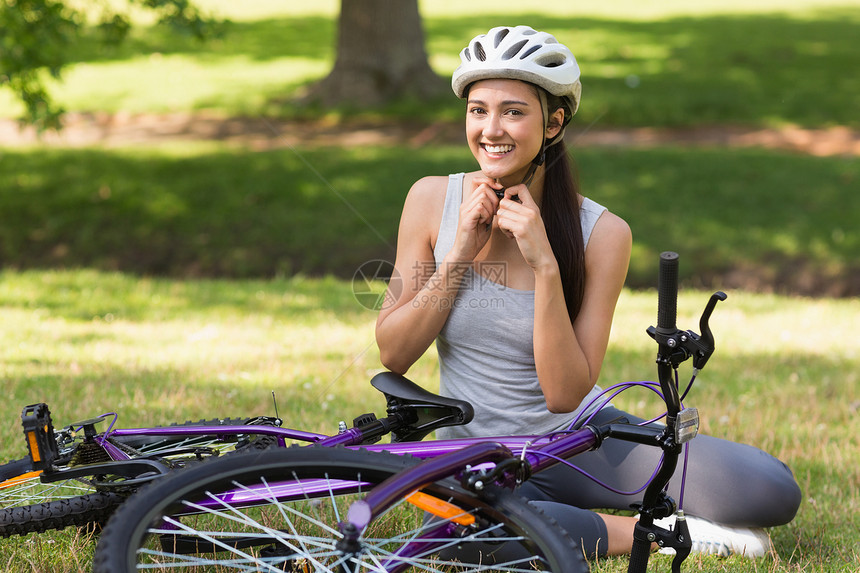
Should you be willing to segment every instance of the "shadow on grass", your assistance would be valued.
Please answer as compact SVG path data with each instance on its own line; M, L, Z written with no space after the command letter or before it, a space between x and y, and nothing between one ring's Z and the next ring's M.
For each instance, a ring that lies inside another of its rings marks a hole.
M860 89L856 74L849 73L860 64L855 41L860 16L855 7L824 8L798 13L749 14L670 18L654 21L557 17L538 13L519 17L517 22L553 32L559 40L571 46L583 70L585 98L580 116L586 124L598 119L603 125L682 125L726 122L756 124L794 123L805 126L842 125L858 126L855 95ZM185 54L216 64L220 58L244 57L257 62L289 57L334 62L336 21L321 16L231 23L224 37L202 44L159 28L135 30L127 43L116 49L105 49L91 33L72 56L74 62L129 60L154 54ZM494 25L514 25L506 15L489 14L479 18L425 18L428 53L454 59L468 39ZM441 100L429 106L415 102L380 111L432 119L439 114L451 116L452 101ZM285 77L285 95L266 111L288 115L300 113L288 98L297 85Z
M474 169L473 160L465 146L422 149L383 147L295 151L284 149L257 153L208 145L195 151L66 149L4 150L0 156L0 209L4 221L0 229L0 264L16 268L93 268L159 276L252 277L292 276L297 273L351 277L362 263L373 259L393 260L399 217L408 188L420 177ZM855 190L860 174L857 159L807 157L754 150L662 149L574 149L584 193L625 218L633 229L635 247L627 285L653 287L657 254L672 249L683 255L682 278L697 286L843 296L860 294L860 269L856 257L860 244L856 221L860 200Z

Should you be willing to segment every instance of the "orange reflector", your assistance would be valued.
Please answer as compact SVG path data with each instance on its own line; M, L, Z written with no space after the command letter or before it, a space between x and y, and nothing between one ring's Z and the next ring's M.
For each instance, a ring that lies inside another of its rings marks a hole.
M28 432L27 437L30 451L33 462L40 462L41 460L40 453L38 445L36 433L34 432Z
M464 510L450 503L443 500L419 491L416 491L406 498L408 502L438 517L466 526L472 525L475 521L474 516L465 512Z
M37 477L43 472L41 471L34 471L25 473L20 475L13 478L8 479L0 483L0 490L16 486L17 485L30 479Z

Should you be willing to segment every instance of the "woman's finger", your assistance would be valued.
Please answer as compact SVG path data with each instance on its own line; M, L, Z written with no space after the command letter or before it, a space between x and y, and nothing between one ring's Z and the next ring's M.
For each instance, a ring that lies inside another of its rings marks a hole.
M538 208L526 185L522 184L518 184L506 189L505 190L505 198L523 205L534 208Z

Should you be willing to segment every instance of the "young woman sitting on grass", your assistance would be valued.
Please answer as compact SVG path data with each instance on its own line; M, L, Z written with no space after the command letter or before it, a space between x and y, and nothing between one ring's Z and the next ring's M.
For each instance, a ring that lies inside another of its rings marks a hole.
M443 394L473 403L476 417L469 425L439 430L439 438L548 433L568 426L600 391L597 382L607 346L615 307L625 280L631 249L631 232L625 221L579 193L563 140L564 129L580 104L580 71L572 53L550 35L522 26L495 28L473 39L461 53L461 64L452 76L454 94L466 100L466 138L480 170L418 180L407 195L400 223L395 266L402 292L389 291L389 303L379 312L376 334L383 365L402 374L436 341ZM756 448L702 435L691 443L684 500L695 552L762 556L771 546L764 529L791 521L802 497L788 466ZM592 555L630 553L635 518L591 512L594 508L628 509L637 497L610 492L562 464L531 479L519 490L557 520ZM623 492L638 488L653 472L660 454L657 449L608 439L599 450L576 457L575 465ZM623 415L632 421L638 418L609 406L596 414L597 425ZM669 490L677 500L680 475Z

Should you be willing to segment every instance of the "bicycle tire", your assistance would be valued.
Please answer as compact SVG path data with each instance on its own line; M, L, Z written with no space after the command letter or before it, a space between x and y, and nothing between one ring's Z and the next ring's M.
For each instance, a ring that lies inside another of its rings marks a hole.
M84 479L73 479L44 485L40 479L40 472L33 472L30 458L24 458L0 465L0 538L16 535L24 535L75 526L102 525L135 488L125 487L123 491L101 491ZM116 440L117 444L136 453L149 456L180 447L203 447L214 441L211 436L178 437L168 436L127 436ZM171 427L192 426L243 425L251 418L224 418L171 424ZM244 446L263 449L272 443L267 436L260 436L261 440L250 440Z
M60 530L71 526L100 528L126 497L113 493L94 493L45 503L9 508L0 512L0 537L9 537L13 535L26 535L32 533L40 533L51 530Z
M109 520L100 537L94 559L94 573L127 573L142 568L159 571L180 568L182 572L243 570L352 571L402 571L415 565L422 571L457 570L469 559L481 564L481 571L533 571L537 568L564 573L580 573L589 571L581 550L555 522L512 492L488 485L479 498L450 480L428 485L421 490L452 506L462 515L474 516L478 529L463 525L463 535L443 537L450 546L446 556L407 555L402 542L418 543L423 532L429 537L437 524L450 522L428 519L423 510L404 501L369 524L360 537L361 550L345 556L338 548L338 527L349 501L383 480L420 462L408 456L341 448L306 447L269 450L212 460L154 482L130 497ZM246 491L260 491L253 501L239 499ZM215 512L198 511L203 503L215 503ZM471 553L460 548L475 545ZM520 546L530 551L521 555Z

